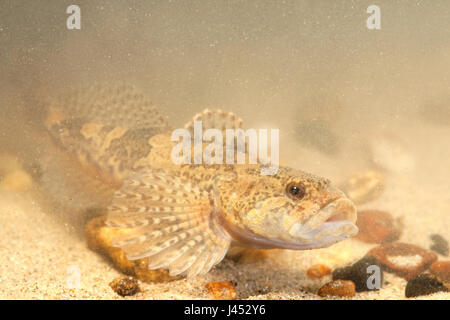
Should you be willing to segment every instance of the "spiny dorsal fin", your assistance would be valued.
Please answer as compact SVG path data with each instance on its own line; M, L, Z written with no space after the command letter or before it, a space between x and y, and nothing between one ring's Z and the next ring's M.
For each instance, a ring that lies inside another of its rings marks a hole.
M237 129L242 128L242 120L233 113L224 111L219 109L215 110L205 109L200 113L196 114L184 127L189 130L192 136L194 128L194 121L202 121L203 130L212 129L217 129L223 131L227 129Z
M183 178L161 170L146 170L134 174L126 179L121 189L116 192L112 203L108 209L108 217L107 224L112 227L131 228L131 231L114 239L114 245L122 248L130 260L149 257L149 269L168 268L171 275L185 274L189 277L207 273L213 266L222 260L230 244L230 238L212 219L214 207L209 193Z
M197 114L184 126L189 132L192 139L194 139L195 131L195 121L201 121L202 127L202 133L209 129L216 129L220 131L222 135L222 149L225 155L229 146L227 143L227 135L226 130L230 129L234 131L232 148L231 149L234 155L235 163L239 153L242 154L248 161L249 144L245 137L245 132L243 129L243 121L232 112L228 112L218 109L214 110L207 109ZM195 150L193 147L192 157L193 159ZM244 143L242 144L238 143L240 139ZM204 136L201 141L205 141ZM197 150L202 152L204 150Z

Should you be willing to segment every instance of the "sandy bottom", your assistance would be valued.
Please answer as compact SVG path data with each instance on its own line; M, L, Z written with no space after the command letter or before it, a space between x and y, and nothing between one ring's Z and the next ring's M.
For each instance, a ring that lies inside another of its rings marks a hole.
M109 282L121 275L108 260L87 248L85 241L72 225L48 213L36 198L33 191L19 192L1 190L0 198L0 299L122 299L108 286ZM273 250L266 261L249 264L242 264L226 259L205 276L157 284L141 284L142 292L128 299L207 299L211 297L205 289L205 284L210 281L231 281L236 284L239 299L322 299L315 294L320 286L331 279L329 275L319 280L309 279L304 272L314 263L323 263L333 268L349 264L361 258L373 245L350 239L326 249L306 251ZM448 160L450 156L450 148L428 142L437 137L450 137L450 129L442 128L418 128L416 141L418 146L422 145L425 149L411 150L416 158L416 169L412 172L386 174L386 189L379 198L360 207L390 211L391 215L403 218L404 230L400 241L415 244L429 249L431 233L439 233L449 240L450 220L450 196L448 174ZM385 283L381 291L357 294L354 299L405 299L404 293L406 281L392 274L385 273ZM417 299L450 299L450 293L438 293ZM79 278L80 287L73 289L68 288ZM441 256L440 260L449 259Z

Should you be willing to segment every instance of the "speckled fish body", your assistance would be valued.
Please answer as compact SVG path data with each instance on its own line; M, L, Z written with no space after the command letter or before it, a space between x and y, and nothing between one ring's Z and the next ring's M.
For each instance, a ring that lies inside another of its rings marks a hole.
M355 206L342 192L332 186L328 180L292 168L280 167L276 175L261 175L261 165L201 164L173 164L170 153L176 143L171 140L171 129L146 98L130 86L106 87L100 86L48 102L46 126L52 141L52 150L43 162L44 169L58 171L64 185L54 186L48 190L68 201L74 201L71 192L83 193L88 205L108 208L108 226L128 229L131 231L115 238L114 245L124 249L128 259L149 258L149 268L167 268L172 275L182 274L193 276L206 273L223 258L232 242L255 248L274 248L307 249L326 247L357 233ZM210 128L240 128L243 122L233 114L217 110L206 110L193 118L201 121ZM185 127L192 131L192 120ZM47 185L52 185L51 178L47 178ZM75 200L82 207L81 200Z

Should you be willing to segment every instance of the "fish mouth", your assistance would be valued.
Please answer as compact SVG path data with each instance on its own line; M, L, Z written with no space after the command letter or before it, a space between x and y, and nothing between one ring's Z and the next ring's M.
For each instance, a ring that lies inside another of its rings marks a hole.
M328 204L316 212L307 222L295 223L288 229L288 237L284 238L267 238L247 230L243 230L236 226L227 222L221 215L217 215L221 224L230 236L241 245L261 249L279 248L284 249L302 250L328 247L333 244L355 235L359 232L356 223L357 216L355 205L349 199L342 197Z
M348 199L344 197L336 200L328 204L324 207L316 214L306 222L293 224L289 230L289 233L293 240L291 244L292 248L301 249L310 249L327 247L335 243L343 240L357 234L359 230L356 224L357 215L355 205Z

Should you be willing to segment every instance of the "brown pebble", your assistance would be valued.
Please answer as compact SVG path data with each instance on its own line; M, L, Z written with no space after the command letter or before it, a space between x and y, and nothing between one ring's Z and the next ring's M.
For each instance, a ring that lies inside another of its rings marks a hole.
M139 285L137 280L133 277L123 277L115 279L109 284L114 291L121 296L130 296L134 295L140 291Z
M346 280L336 280L328 283L321 287L318 292L318 295L322 297L331 296L349 297L353 297L355 294L355 285L352 281Z
M307 270L306 275L312 278L321 278L331 273L331 269L326 266L322 264L317 264L312 266Z
M386 271L392 272L408 280L412 279L426 270L431 264L437 260L437 255L419 247L411 244L397 242L395 243L386 243L372 249L368 254L378 260Z
M430 271L444 282L450 282L450 261L438 261L433 263L430 267Z
M392 242L398 240L401 234L400 228L389 213L384 211L374 210L358 211L357 224L359 231L356 238L361 241L371 243L375 243Z
M229 281L224 281L222 282L210 282L205 285L206 289L213 295L213 299L216 300L232 300L236 299L237 295L235 288L231 282Z
M88 247L93 250L106 255L113 261L117 268L125 274L134 276L141 281L149 283L172 281L181 277L177 276L173 277L169 275L168 271L163 269L151 270L148 267L148 259L127 260L124 250L112 246L112 239L116 236L130 231L129 229L121 228L112 228L105 225L106 216L100 216L89 221L85 228L85 233Z

